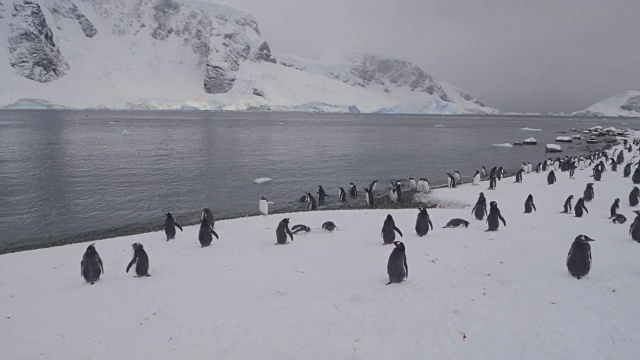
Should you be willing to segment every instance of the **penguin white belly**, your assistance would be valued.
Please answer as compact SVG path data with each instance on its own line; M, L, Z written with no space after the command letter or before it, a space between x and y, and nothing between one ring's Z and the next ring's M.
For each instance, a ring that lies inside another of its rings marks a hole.
M417 189L417 185L415 180L412 179L411 181L410 179L409 186L411 190L415 190Z
M268 204L266 200L260 200L259 204L259 208L260 212L264 215L268 215Z
M533 166L530 162L527 166L527 173L531 173L533 170Z
M428 193L430 192L430 187L429 183L425 181L423 184L423 192Z
M454 173L454 175L453 175L456 182L456 184L460 183L461 179L460 175L458 173Z
M416 189L418 192L422 192L424 191L423 186L424 183L423 180L419 180L416 185Z
M479 185L480 181L480 175L478 174L479 175L475 175L473 179L473 185Z
M393 190L391 190L389 195L391 202L396 203L398 199L398 197L397 193Z

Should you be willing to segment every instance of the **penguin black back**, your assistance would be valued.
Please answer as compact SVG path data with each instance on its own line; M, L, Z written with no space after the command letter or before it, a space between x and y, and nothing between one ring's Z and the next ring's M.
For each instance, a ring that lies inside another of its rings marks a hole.
M499 221L501 220L506 227L506 221L502 216L496 202L491 200L490 204L489 215L487 216L488 230L485 231L497 231L499 227Z
M346 193L344 189L345 188L339 187L339 195L338 197L339 201L343 202L346 201Z
M563 209L562 213L571 213L572 209L572 203L573 195L570 195L566 200L564 204L564 211Z
M616 198L610 209L610 219L614 218L617 214L617 210L619 207L620 198Z
M391 253L388 260L387 268L387 272L389 277L389 282L386 284L388 285L392 283L400 283L405 280L408 276L408 266L405 247L403 243L399 241L394 242L395 247Z
M472 208L472 212L477 220L482 220L486 214L487 212L487 208L486 199L484 195L485 194L481 192L477 201L473 209Z
M547 178L548 184L551 185L555 183L557 179L556 180L556 176L554 170L551 170L548 175Z
M374 199L372 191L371 192L370 188L364 188L365 192L365 196L367 203L369 207L373 207L374 205Z
M417 234L421 237L427 235L429 230L429 226L433 231L433 226L426 208L419 208L419 212L417 216L416 224L415 229Z
M402 237L402 232L396 227L395 222L392 216L388 214L383 224L383 228L382 229L381 234L383 238L383 244L390 244L394 242L395 238L395 231Z
M322 228L330 232L334 231L337 227L332 221L327 221L322 224Z
M93 243L87 247L81 262L81 274L84 279L92 284L100 278L101 274L104 274L103 263Z
M148 274L149 264L149 259L147 254L143 247L143 245L139 243L133 243L132 246L134 253L133 258L128 265L126 269L127 274L133 264L137 265L135 269L138 276L151 276Z
M595 196L594 190L593 187L593 183L588 183L585 188L583 196L585 201L588 202L593 200Z
M533 196L530 194L529 194L525 202L525 213L531 213L533 209L533 211L537 211L537 210L533 201Z
M640 211L635 211L633 212L637 215L636 216L634 220L630 226L629 233L631 236L633 240L640 243Z
M317 190L318 198L318 205L323 205L326 197L330 197L326 193L322 186L318 186L318 192Z
M204 208L202 213L201 220L203 219L207 219L207 220L213 229L215 226L215 218L213 213L211 209L209 208Z
M168 241L175 238L176 232L176 227L180 229L181 233L183 231L182 227L176 222L171 213L169 213L169 212L165 214L166 218L165 222L163 226L167 240Z
M291 239L292 242L293 240L293 235L290 229L289 228L289 222L290 218L285 218L279 222L276 232L277 241L276 245L281 244L287 244L287 235L289 235Z
M211 225L205 217L201 221L199 232L198 239L201 245L201 247L205 247L211 244L213 239L212 235L219 239L218 234L214 230Z
M575 217L582 217L584 212L588 213L588 210L584 204L584 200L583 198L579 198L575 205L574 210Z
M349 187L350 195L352 198L357 196L357 189L356 185L352 182L351 182Z
M640 198L640 189L637 187L635 185L629 195L629 200L630 206L637 206L639 202Z
M307 226L302 224L296 224L298 225L294 225L291 229L293 234L296 234L303 231L308 233L309 232L312 230Z
M316 210L317 208L317 204L315 198L310 194L312 193L307 192L306 194L307 208L310 210Z
M570 274L578 279L588 274L590 270L592 261L590 242L594 240L585 235L578 235L572 244L567 257L566 264Z

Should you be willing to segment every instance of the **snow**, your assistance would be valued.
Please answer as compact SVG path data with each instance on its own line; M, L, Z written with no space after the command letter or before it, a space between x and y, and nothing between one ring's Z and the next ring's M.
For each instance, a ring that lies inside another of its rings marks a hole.
M442 200L453 208L428 209L435 229L419 239L414 232L417 209L305 212L216 221L216 230L220 237L210 248L199 248L197 226L188 226L168 243L160 231L99 241L95 245L105 264L105 275L93 286L80 278L79 262L88 243L0 255L0 342L4 359L115 359L214 359L383 359L487 359L504 358L528 360L569 358L584 359L631 359L636 356L638 335L637 314L640 247L627 234L633 211L624 200L619 211L630 219L622 226L607 220L613 198L625 199L633 184L620 173L605 172L602 182L595 182L595 200L586 204L589 211L582 219L559 213L568 194L580 197L592 171L576 171L574 181L559 171L557 184L547 185L546 174L526 174L521 185L508 178L498 183L496 191L487 191L487 183L432 190L427 199ZM391 214L404 235L410 272L407 282L387 286L386 265L392 246L381 246L380 229L387 214ZM579 281L568 274L564 262L573 239L582 233L594 239L592 272ZM497 232L486 232L486 222L474 220L470 213L480 191L497 203L508 225ZM124 272L134 242L141 242L150 256L150 278L138 278ZM292 244L274 247L277 223L285 217L313 228L309 234L295 236ZM441 229L453 217L472 221L468 229ZM523 215L523 202L532 193L538 211ZM333 233L321 231L321 223L331 220L339 226Z
M560 145L554 144L547 144L546 147L546 151L549 152L562 152L562 149Z
M521 128L520 130L525 131L544 131L541 129L535 128L523 127L525 128Z
M499 144L492 144L492 147L503 148L512 148L513 146L512 144L508 143L503 143Z
M611 97L592 105L586 109L581 111L575 112L571 115L584 116L584 115L591 116L600 116L623 117L640 117L640 107L638 107L638 103L640 96L640 91L628 91ZM635 111L629 110L625 110L625 106L635 105Z
M271 181L273 180L272 178L264 177L259 177L261 178L256 178L254 181L255 184L259 184Z

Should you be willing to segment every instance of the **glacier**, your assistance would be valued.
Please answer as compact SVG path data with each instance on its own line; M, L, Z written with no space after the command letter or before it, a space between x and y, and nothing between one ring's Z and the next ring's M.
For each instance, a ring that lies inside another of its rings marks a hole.
M594 116L598 117L602 116L617 117L640 117L640 91L627 91L627 92L616 95L601 101L591 106L584 110L572 113L573 116Z

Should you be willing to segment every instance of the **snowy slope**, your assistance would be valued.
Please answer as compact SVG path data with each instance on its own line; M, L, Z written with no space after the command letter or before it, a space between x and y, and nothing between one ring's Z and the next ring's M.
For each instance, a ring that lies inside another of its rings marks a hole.
M624 93L608 98L593 105L582 111L576 112L571 115L601 116L622 117L640 117L640 91L629 91Z
M7 106L14 108L44 107L173 109L330 111L335 112L359 111L373 112L383 108L411 111L404 103L417 104L415 112L471 113L496 111L460 98L455 91L449 93L418 67L406 61L373 55L351 56L348 69L341 61L335 66L346 78L335 78L311 66L302 71L282 64L262 36L255 18L227 6L187 0L1 0L0 5L0 57L6 61L0 61L0 107ZM367 87L360 86L350 71L357 71L360 76L373 76ZM435 100L446 102L438 106L426 106ZM298 58L300 62L311 64L315 61Z
M88 285L80 278L79 263L87 244L77 244L0 256L0 345L4 358L13 359L144 359L498 359L634 359L637 355L639 289L638 285L640 246L629 238L628 227L634 216L625 200L633 184L619 172L606 172L595 186L595 200L586 204L589 211L582 219L559 213L567 195L581 196L591 171L576 171L576 179L570 180L567 173L558 173L558 183L548 186L545 174L526 174L520 185L505 177L494 191L487 191L487 183L434 190L429 197L455 207L429 210L435 229L422 239L413 233L417 210L320 211L246 218L215 222L220 239L202 250L197 241L198 227L186 227L174 241L166 242L162 233L156 232L95 242L105 265L105 275L94 285ZM410 273L406 282L387 286L386 263L392 248L381 245L380 228L388 212L404 234ZM579 281L569 275L564 264L571 243L579 233L594 238L592 272ZM470 208L482 190L490 201L497 201L508 225L488 234L485 223L471 219ZM134 241L143 243L150 257L152 277L139 279L125 273ZM303 223L313 228L309 234L295 236L292 244L274 247L276 225L286 215L294 224ZM613 224L608 218L610 205L617 196L622 199L620 212L630 219L623 225ZM468 229L441 229L454 216L472 221ZM528 194L533 194L538 212L523 215L523 203ZM333 234L321 230L320 225L329 219L339 226Z

